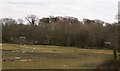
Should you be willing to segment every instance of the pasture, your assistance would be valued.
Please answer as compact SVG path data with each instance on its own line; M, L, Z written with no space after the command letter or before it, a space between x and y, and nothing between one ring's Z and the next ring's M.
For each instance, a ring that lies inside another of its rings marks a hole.
M2 65L3 69L93 69L97 66L102 63L106 60L108 59L112 59L113 58L112 54L112 50L94 49L87 49L68 47L58 46L42 45L26 45L10 44L3 44L2 47Z

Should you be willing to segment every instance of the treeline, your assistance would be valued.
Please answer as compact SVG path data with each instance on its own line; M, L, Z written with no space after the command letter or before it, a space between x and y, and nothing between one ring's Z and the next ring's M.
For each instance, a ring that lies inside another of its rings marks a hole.
M1 18L0 21L2 24L2 42L5 43L20 43L20 42L28 44L34 44L51 45L68 46L75 46L85 48L91 47L104 48L107 46L109 46L109 48L115 47L118 42L117 43L116 38L119 38L118 40L120 41L120 33L119 35L120 30L120 26L116 23L109 24L99 20L95 20L83 19L83 21L79 21L77 18L71 17L61 17L59 16L55 17L51 16L49 17L45 17L41 19L38 18L34 15L29 15L31 16L27 16L26 19L29 22L24 24L22 19L15 20L11 18ZM116 32L117 30L117 34Z

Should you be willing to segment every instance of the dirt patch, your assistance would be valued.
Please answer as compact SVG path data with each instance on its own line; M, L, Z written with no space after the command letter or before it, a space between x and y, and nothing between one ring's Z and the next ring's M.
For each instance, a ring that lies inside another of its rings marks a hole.
M12 50L6 50L2 49L2 51L14 51Z
M115 69L115 65L116 66L114 62L116 61L112 60L105 60L104 62L96 67L98 69ZM117 63L119 63L117 65L119 70L120 68L120 60L119 58Z

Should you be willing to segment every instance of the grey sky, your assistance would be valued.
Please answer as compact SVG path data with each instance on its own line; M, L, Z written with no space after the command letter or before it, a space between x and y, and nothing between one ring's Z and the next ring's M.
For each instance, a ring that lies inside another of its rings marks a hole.
M3 17L10 17L16 19L21 18L25 18L27 15L34 14L41 18L41 17L52 16L71 16L76 17L80 20L84 19L82 18L94 19L98 19L102 20L106 22L114 22L115 20L115 15L117 14L118 2L120 0L1 0L0 3L0 18Z

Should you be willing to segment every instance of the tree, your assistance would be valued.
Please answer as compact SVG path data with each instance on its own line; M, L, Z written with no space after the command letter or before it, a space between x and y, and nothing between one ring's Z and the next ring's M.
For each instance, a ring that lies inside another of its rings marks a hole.
M24 20L23 22L23 19L18 19L19 24L23 24Z
M55 17L51 16L49 17L45 17L41 19L39 19L39 25L36 25L37 19L37 17L32 15L26 17L30 25L26 24L24 24L22 19L19 19L17 20L19 24L17 24L16 20L9 18L4 18L0 19L0 23L3 24L4 24L2 28L3 28L3 41L9 43L7 42L11 43L10 39L16 39L22 36L26 37L26 41L29 43L45 44L52 45L50 44L54 45L69 46L67 47L72 46L83 47L87 46L91 48L92 47L104 47L104 42L107 41L112 43L114 39L115 35L115 23L111 24L109 24L109 23L104 26L103 27L103 22L99 20L94 20L84 19L84 23L83 23L76 18L72 17L61 17L59 16ZM36 35L38 36L35 36Z
M84 19L83 18L83 23L86 24L94 24L94 20Z
M0 18L0 22L2 25L6 25L17 24L17 21L11 18L2 18L1 20Z
M35 25L38 19L39 18L35 15L28 15L26 18L28 22L32 25Z

